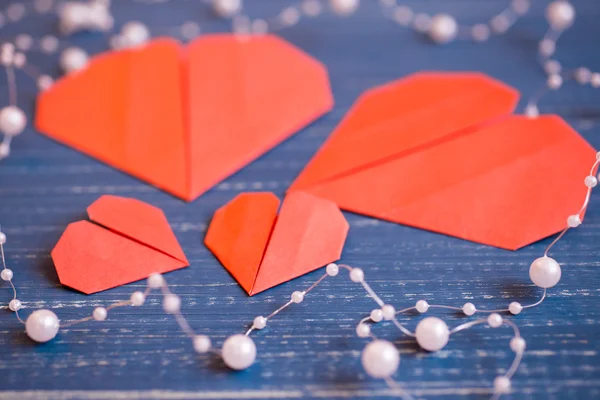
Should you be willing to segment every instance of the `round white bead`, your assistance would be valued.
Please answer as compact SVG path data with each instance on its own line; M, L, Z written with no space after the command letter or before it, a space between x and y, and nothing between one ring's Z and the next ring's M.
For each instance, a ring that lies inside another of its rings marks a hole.
M237 370L243 370L252 365L256 357L256 348L255 344L251 338L242 334L237 334L229 337L224 343L222 349L222 356L226 365L231 368Z
M53 339L57 334L60 326L58 318L52 311L43 309L35 311L26 319L26 334L33 340L40 343L47 342Z
M131 47L138 46L142 45L148 41L150 37L150 33L147 27L142 23L138 21L130 21L123 26L121 32L121 37L124 42L125 46Z
M9 309L14 312L18 311L22 308L22 304L20 300L16 299L14 299L9 302Z
M267 323L267 319L265 317L261 316L256 316L253 322L253 327L256 329L263 329L265 328Z
M213 0L213 7L215 11L219 16L227 18L239 13L242 8L242 0Z
M561 275L561 269L559 264L552 258L544 256L537 259L531 264L529 272L530 278L535 285L542 288L550 288L556 285L560 281Z
M585 84L590 83L592 74L590 70L585 67L581 67L576 69L575 74L575 78L577 82L581 84Z
M16 53L13 60L14 66L17 68L23 68L27 62L27 58L25 54L20 52L18 53Z
M467 302L469 303L465 303L462 308L463 313L468 316L471 316L475 314L477 310L475 305L473 303Z
M496 393L505 394L510 392L511 387L511 383L509 378L505 376L499 376L494 379L494 392Z
M575 16L575 11L572 5L568 1L564 0L559 0L553 2L549 4L546 10L546 17L549 23L554 29L558 30L562 30L567 28L573 23Z
M13 271L9 269L3 269L1 273L0 274L0 278L5 281L9 281L12 280L13 276Z
M374 322L379 322L383 320L383 313L381 309L373 309L370 315L371 320Z
M511 302L509 305L509 310L511 314L516 315L520 314L523 309L523 306L518 302Z
M163 303L163 308L165 312L171 314L175 314L179 312L181 307L181 301L180 297L174 294L168 294L164 296Z
M368 375L374 378L386 378L391 376L397 371L400 361L400 355L396 347L391 342L383 340L374 340L368 344L364 349L361 356L362 365Z
M488 317L487 321L489 326L493 328L497 328L501 326L503 322L503 320L501 316L497 313L493 313L488 316Z
M78 71L82 69L87 65L88 61L88 57L87 53L83 50L79 48L74 47L70 47L63 51L60 58L60 63L62 68L66 73L70 73Z
M489 38L490 34L490 30L488 26L485 24L481 23L473 26L471 30L471 34L474 40L478 42L483 42L487 40Z
M339 268L337 264L333 263L327 264L326 271L329 276L337 276L339 272Z
M590 81L592 87L595 88L600 88L600 73L592 73L592 75Z
M559 89L562 85L563 81L563 78L558 74L551 74L548 79L547 84L550 89L555 90Z
M539 115L539 111L537 106L533 104L529 104L528 106L527 104L525 111L525 115L530 118L537 118Z
M429 308L429 304L424 300L418 300L415 307L419 313L423 313L427 312Z
M364 323L359 323L356 328L356 332L359 337L362 338L368 337L370 334L370 330L371 332L369 325L368 325Z
M437 351L443 348L448 342L450 334L448 327L444 321L436 317L427 317L418 323L415 333L415 336L418 343L423 349L430 351Z
M429 29L429 35L432 40L437 43L442 44L447 43L453 40L456 36L458 32L458 26L456 20L452 16L445 14L439 14L432 17L431 22Z
M0 232L0 245L1 245L5 244L7 239L6 235L2 232Z
M555 52L556 48L556 43L554 40L550 39L543 39L539 44L539 50L540 54L546 57L550 57Z
M594 188L598 183L598 179L594 176L590 176L592 175L585 177L584 184L589 188Z
M133 306L141 306L144 304L145 300L145 295L144 293L140 291L135 291L131 296L130 300Z
M20 134L24 129L27 123L27 119L25 113L19 108L15 106L8 106L0 109L0 131L9 136L15 136Z
M572 215L568 217L567 221L567 225L571 228L575 228L581 225L582 222L579 215Z
M526 347L526 341L521 337L513 337L510 342L510 349L516 353L519 353L524 351Z
M519 15L523 15L527 13L530 7L530 1L528 0L512 0L511 4L511 8L515 13Z
M313 17L314 17L320 14L322 10L322 8L321 4L319 0L304 0L301 5L302 12L308 16Z
M209 351L211 347L211 341L209 337L205 335L198 335L193 338L193 346L195 351L199 353L205 353Z
M148 277L147 282L148 287L152 289L157 289L161 288L165 285L165 281L162 275L158 273L153 273Z
M7 142L0 142L0 160L6 158L10 155L10 144Z
M560 74L562 67L560 63L556 60L549 60L544 63L544 68L547 74Z
M40 75L37 81L37 85L39 90L42 91L48 90L53 84L53 80L50 76L46 75Z
M357 9L359 4L359 0L330 0L330 6L333 11L338 15L342 16L346 16L351 14Z
M94 320L98 321L102 321L106 320L108 314L106 308L102 307L97 307L93 312L93 316Z
M383 306L381 310L382 310L383 318L386 320L392 320L395 316L396 309L391 305L387 304Z
M364 273L362 269L358 268L353 268L350 273L350 279L354 282L359 283L364 281Z
M297 303L301 303L304 299L304 293L299 291L296 291L292 293L291 298L292 302Z

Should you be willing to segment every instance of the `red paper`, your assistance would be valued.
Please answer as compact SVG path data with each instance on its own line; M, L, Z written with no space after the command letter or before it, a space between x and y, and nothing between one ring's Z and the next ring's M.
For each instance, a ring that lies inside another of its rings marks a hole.
M176 41L164 38L155 40L141 48L120 50L95 57L83 71L68 75L39 97L36 121L38 129L54 139L135 176L185 200L193 200L219 182L243 167L331 109L333 102L326 69L322 64L276 36L268 35L243 38L224 34L203 36L184 48Z
M588 172L596 152L558 116L544 116L534 119L510 115L519 97L514 90L481 74L471 73L420 73L369 91L362 95L347 116L293 184L291 190L302 190L333 201L342 209L498 247L515 250L564 229L567 216L578 211L587 189L581 182Z
M88 209L90 219L104 227L85 221L70 223L51 253L61 284L88 294L95 293L145 278L154 273L163 273L182 268L189 264L169 226L165 216L161 210L146 203L134 199L105 195L94 202Z
M206 235L205 243L249 295L253 295L312 271L340 258L348 230L348 224L338 207L334 203L300 192L287 195L277 218L278 199L272 193L242 193L216 212Z

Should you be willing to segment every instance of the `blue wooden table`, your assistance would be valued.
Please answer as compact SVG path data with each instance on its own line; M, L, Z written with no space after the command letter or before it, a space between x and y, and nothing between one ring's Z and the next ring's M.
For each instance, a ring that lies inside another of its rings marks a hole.
M132 291L144 288L142 281L88 297L60 286L49 253L68 223L83 218L85 207L102 194L130 195L163 208L192 266L166 276L183 301L182 309L195 329L211 336L218 346L230 334L243 332L255 316L268 314L288 299L292 291L310 285L322 272L317 272L249 298L202 244L206 228L214 211L241 191L269 190L281 195L363 90L421 69L480 70L517 87L527 99L546 79L536 59L537 44L547 27L542 14L546 1L536 1L532 11L505 36L493 38L484 46L460 41L441 48L383 18L375 0L365 0L357 14L341 20L328 14L281 32L282 36L324 62L329 67L336 106L332 112L189 205L42 136L30 128L14 142L12 157L0 163L0 222L7 235L6 256L25 306L24 315L38 308L53 308L64 321L88 315L95 307L127 298ZM289 308L254 336L259 352L257 363L245 372L232 373L214 356L196 354L173 320L162 312L159 296L150 298L145 307L116 309L105 323L88 323L62 331L53 343L33 345L5 305L12 295L8 286L0 285L0 399L162 399L331 398L384 398L394 395L382 382L367 377L358 360L366 341L355 336L355 324L375 306L362 289L343 275L322 284L302 304ZM346 213L351 227L342 261L363 268L370 283L388 303L407 308L419 300L461 306L466 300L487 308L505 307L510 300L530 303L541 294L528 278L528 264L542 253L550 238L513 253L444 236ZM563 266L563 279L542 305L513 318L528 343L523 362L513 381L514 399L600 399L600 196L593 195L584 225L566 236L554 253ZM392 326L381 323L374 332L397 343L403 360L395 378L418 398L488 399L493 378L507 369L514 355L509 348L510 330L480 327L455 335L445 350L427 355ZM229 25L215 18L203 2L172 0L165 5L147 6L127 0L113 0L117 26L132 18L146 22L156 34L169 33L187 19L199 22L203 32L226 31ZM600 5L597 0L577 1L577 24L560 39L557 56L567 68L585 65L600 71ZM600 148L599 132L600 92L570 84L541 102L542 111L563 114L595 148ZM466 24L482 21L502 9L508 1L436 0L408 2L425 12L450 11ZM30 14L23 21L0 28L3 41L26 31L37 39L56 30L56 16ZM107 48L107 38L99 34L82 34L68 41L95 53ZM251 16L273 15L282 8L283 0L247 0ZM20 105L32 115L36 84L19 73ZM42 70L56 74L58 56L31 52L28 59ZM454 313L436 313L453 326L467 319ZM6 81L0 78L0 103L6 104ZM420 317L408 316L402 318L413 329Z

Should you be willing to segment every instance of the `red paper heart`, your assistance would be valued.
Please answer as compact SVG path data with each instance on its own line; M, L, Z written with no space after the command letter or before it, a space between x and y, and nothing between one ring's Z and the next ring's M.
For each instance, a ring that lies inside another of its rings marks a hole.
M166 217L160 209L138 200L105 195L94 202L88 209L90 219L104 227L85 221L78 221L68 226L51 253L60 282L64 285L88 294L98 292L148 277L151 273L163 273L182 268L189 264L168 224Z
M296 192L286 197L278 217L279 200L271 193L242 193L216 212L206 235L205 244L215 255L249 295L253 295L297 277L301 276L340 258L348 230L348 224L338 207L332 202L300 192Z
M156 39L143 47L112 52L95 57L85 69L65 77L39 96L36 118L37 129L54 139L105 162L186 200L192 200L269 150L331 109L333 100L325 67L313 58L276 36L266 35L243 38L224 34L204 36L184 47L172 39Z

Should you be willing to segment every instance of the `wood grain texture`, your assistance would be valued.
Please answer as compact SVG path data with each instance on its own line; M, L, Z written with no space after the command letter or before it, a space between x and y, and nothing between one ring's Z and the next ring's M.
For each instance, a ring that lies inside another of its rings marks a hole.
M256 315L265 315L285 302L292 291L310 285L322 272L317 272L249 298L202 244L206 228L214 211L242 191L273 191L280 196L363 90L422 69L481 70L518 88L528 98L545 80L534 53L546 27L542 14L546 2L536 2L533 12L504 37L494 38L485 46L464 42L438 47L382 18L375 1L368 0L356 15L345 19L326 16L301 22L299 26L283 31L282 36L324 62L329 67L336 105L332 112L189 205L42 136L30 128L14 142L13 155L0 165L0 222L8 237L6 255L25 307L24 314L41 307L53 308L64 321L90 314L93 307L124 299L144 284L136 283L87 297L60 286L49 253L67 224L83 217L85 208L102 194L130 195L163 208L192 266L166 275L174 291L182 297L183 309L195 329L211 336L218 346L229 335L243 331ZM28 340L22 328L5 306L0 307L0 399L239 399L268 398L387 398L394 395L381 382L365 376L358 356L366 343L354 334L355 323L375 306L362 289L343 276L323 282L302 304L289 308L254 337L259 350L258 362L246 372L232 373L215 357L196 354L173 320L161 311L159 297L151 297L145 307L116 309L105 323L87 323L62 331L55 341L38 347ZM529 303L541 294L528 279L528 266L550 241L545 240L513 253L398 225L346 214L351 226L342 261L364 268L368 281L386 301L400 307L412 306L418 299L458 306L470 300L480 307L504 308L511 299ZM600 399L600 196L594 194L584 224L556 246L556 257L563 266L563 279L541 306L514 317L529 345L514 381L513 399ZM493 377L505 371L514 357L508 346L510 330L480 327L455 335L445 349L432 355L419 351L413 341L383 323L374 328L376 333L395 342L402 351L402 363L396 378L420 399L487 399ZM227 25L215 18L205 4L197 1L171 0L167 5L145 6L126 0L113 0L118 26L131 18L147 22L155 34L173 33L171 27L191 19L199 21L204 32L227 30ZM557 56L568 68L585 64L599 71L600 6L596 0L577 0L577 25L562 37ZM542 102L543 111L562 113L595 148L600 147L598 120L600 93L570 85ZM434 0L408 2L420 11L450 11L466 23L484 20L504 7L508 1ZM37 39L55 30L56 17L31 15L0 30L2 41L27 31ZM271 16L281 9L284 0L247 1L252 16ZM20 104L31 116L35 92L33 83L20 72ZM94 53L105 48L107 40L99 34L77 35L72 41ZM57 57L31 52L28 59L44 71L56 71ZM441 313L452 327L465 320L460 315ZM6 103L6 81L0 77L0 98ZM402 317L410 327L415 327L418 316ZM0 295L9 301L10 289L3 284Z

